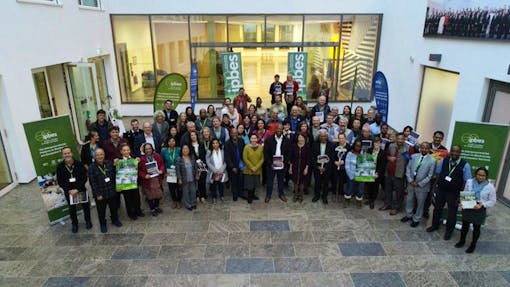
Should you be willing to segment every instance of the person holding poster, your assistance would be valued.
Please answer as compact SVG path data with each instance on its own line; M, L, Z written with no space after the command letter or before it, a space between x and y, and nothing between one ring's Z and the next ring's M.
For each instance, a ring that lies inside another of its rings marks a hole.
M467 180L471 178L471 169L469 164L464 159L460 158L461 151L461 147L457 145L453 145L451 148L450 155L439 163L436 168L438 190L435 195L434 212L431 226L427 228L427 232L432 232L439 229L441 214L446 203L448 207L448 213L446 225L446 230L444 236L444 240L448 240L451 238L456 222L456 215L458 207L458 200L460 195L460 191L464 190L464 186Z
M153 146L149 143L145 143L142 148L143 148L144 155L142 155L138 164L138 176L139 176L142 188L142 192L151 210L151 215L156 216L163 211L159 206L159 203L163 196L162 179L165 172L165 167L162 159L158 153L154 152Z
M375 137L373 141L373 147L369 151L372 158L375 163L375 175L374 182L368 182L366 187L367 191L367 196L368 202L370 209L374 209L375 205L375 201L378 195L379 187L383 185L382 183L384 180L384 175L386 164L386 155L382 147L382 142L379 137Z
M492 207L496 204L496 191L494 186L488 181L488 169L481 167L475 171L475 178L467 180L466 185L464 190L470 192L474 193L476 200L476 204L471 208L462 207L462 224L460 240L455 245L456 248L460 248L464 246L466 237L469 230L470 224L473 224L473 237L470 246L466 249L466 253L471 253L475 250L477 242L480 236L481 224L485 221L486 215L486 209Z
M165 165L166 171L167 179L166 179L171 197L173 202L172 207L173 209L180 208L182 197L182 192L177 183L176 164L176 160L178 156L180 156L181 151L180 147L177 147L175 138L171 137L167 141L167 146L162 149L161 157L162 157Z
M124 199L128 216L130 219L135 220L139 217L143 217L146 215L142 212L141 207L138 185L138 159L131 158L131 150L128 144L121 147L121 152L122 158L114 161L116 169L116 188L117 192L122 192Z
M433 176L435 167L435 161L430 154L430 144L427 142L421 142L419 149L420 153L416 154L413 154L406 168L406 177L408 184L407 192L408 191L406 206L406 215L401 220L401 222L406 222L412 220L410 226L414 228L418 226L422 217L423 211L423 206L430 190L431 180ZM415 205L416 201L416 209L414 209Z
M274 82L270 84L269 93L271 96L271 104L274 104L275 100L275 96L277 95L281 96L283 92L283 87L281 82L279 81L280 77L277 73L274 77Z
M357 159L360 155L362 150L362 145L361 141L357 140L353 144L351 150L347 154L345 160L345 168L347 176L347 189L344 196L343 208L347 208L350 204L351 199L353 194L354 194L356 198L357 208L361 209L362 205L364 184L363 182L359 182L355 180L356 171L357 167Z
M183 145L181 148L181 155L177 158L176 163L176 170L178 182L179 185L182 189L183 195L182 199L182 203L187 210L191 211L197 207L196 186L196 179L198 175L197 172L197 164L195 158L188 145Z
M63 160L58 164L56 172L57 178L57 182L64 192L65 197L69 208L70 217L72 222L72 233L78 233L78 222L76 204L72 204L72 197L78 197L78 204L80 204L84 212L84 216L86 223L86 229L91 229L93 225L92 225L90 213L90 206L85 185L87 181L87 173L84 166L81 162L74 159L72 151L68 146L61 149Z
M325 122L326 118L326 117L331 111L330 107L326 101L326 97L324 96L319 96L318 101L318 103L312 108L311 112L311 116L313 117L317 116L319 119L321 124Z
M105 160L105 153L103 149L99 148L95 152L95 161L89 166L88 173L89 182L91 186L92 193L95 200L101 232L106 234L107 230L106 220L105 218L107 205L109 206L112 224L118 227L123 226L118 217L118 195L115 190L115 168L111 162Z
M283 128L282 124L279 124L276 129L276 133L266 140L264 146L264 154L267 170L267 182L265 203L269 202L271 198L273 190L273 185L274 177L277 177L278 194L281 201L283 202L287 202L284 192L284 188L285 166L289 163L290 141L283 136Z
M288 74L287 77L286 81L282 84L283 91L285 95L285 99L287 107L286 110L290 113L292 106L294 106L297 94L299 90L299 86L298 82L294 80L292 75ZM276 98L275 96L275 100L276 102Z
M346 180L345 163L345 159L348 152L351 148L350 144L347 141L346 137L344 133L340 133L338 136L338 144L335 148L333 153L334 157L333 156L334 164L332 172L332 188L334 196L333 201L340 201L340 196L344 196L344 186L347 182Z
M317 202L321 197L324 204L328 204L327 195L328 197L328 186L330 181L329 178L331 174L332 167L334 166L333 162L335 145L328 141L328 132L324 129L319 130L319 131L319 140L313 144L312 149L312 157L311 161L314 174L315 185L314 188L314 196L311 202Z

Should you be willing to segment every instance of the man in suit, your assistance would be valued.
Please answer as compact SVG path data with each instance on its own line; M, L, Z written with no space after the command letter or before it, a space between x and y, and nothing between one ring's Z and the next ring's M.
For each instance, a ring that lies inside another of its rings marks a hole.
M419 150L420 154L413 154L406 168L406 177L408 184L408 192L406 204L406 214L400 221L405 222L412 220L411 227L415 227L419 225L423 212L423 206L430 190L431 180L433 176L435 168L435 161L430 154L430 145L427 141L420 144ZM415 204L415 200L417 202L416 211L413 215L413 211Z
M321 129L320 126L320 118L317 116L313 116L312 119L312 123L309 130L309 134L310 142L312 143L318 141L319 130Z
M446 203L448 207L448 213L444 240L448 240L451 238L456 222L456 214L458 207L458 200L460 195L460 191L464 190L465 182L472 177L470 165L464 159L460 158L461 147L457 145L453 145L451 148L450 155L439 163L436 168L438 190L435 195L435 199L433 217L431 226L427 228L426 232L432 232L439 229L441 214Z
M143 137L143 132L139 127L139 123L137 119L132 119L131 121L131 125L132 129L128 131L127 131L123 134L123 138L127 140L132 151L136 150L135 149L135 142L137 138L139 138Z
M448 157L448 152L447 148L442 145L442 142L444 138L444 133L438 130L434 132L433 136L433 140L431 145L430 152L432 156L435 160L437 165L441 159ZM435 185L431 184L431 192L429 192L426 200L424 206L423 217L428 218L429 216L429 212L430 206L432 202L432 197L434 186ZM435 173L431 181L433 184L436 180Z
M152 127L150 123L146 121L143 125L143 132L144 130L143 136L139 137L135 139L135 150L131 152L133 153L138 157L142 155L142 153L141 148L144 143L151 143L157 153L161 152L162 143L161 139L157 134L153 134L152 131Z
M167 121L169 125L169 127L176 126L177 124L178 117L178 113L173 109L173 102L170 100L166 100L164 104L165 107L162 112L163 112L165 119L166 123Z
M311 165L314 173L315 184L314 191L314 196L311 202L317 202L321 197L324 204L328 204L327 195L328 197L328 190L329 178L333 169L334 150L335 148L334 144L328 141L328 134L326 130L322 129L319 132L319 140L313 143L312 148L312 161ZM317 162L319 156L329 156L329 162L322 164Z
M267 203L270 201L273 189L273 182L275 175L277 178L279 199L284 202L288 201L287 200L284 193L284 187L285 167L289 162L290 146L290 142L287 138L283 136L283 128L282 124L279 124L276 129L276 133L267 139L264 144L264 152L265 162L267 162L267 185L265 202ZM274 164L273 160L275 156L283 156L283 168L278 167Z
M227 166L227 170L229 174L229 178L231 183L231 190L233 198L233 201L237 201L238 197L245 198L243 194L243 174L244 164L242 161L242 156L245 144L244 141L238 138L238 132L235 128L230 131L230 138L225 144L224 149L225 157L225 161Z

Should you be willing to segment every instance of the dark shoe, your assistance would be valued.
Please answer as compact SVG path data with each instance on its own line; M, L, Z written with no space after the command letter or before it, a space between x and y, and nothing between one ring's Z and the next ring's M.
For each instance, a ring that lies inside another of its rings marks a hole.
M247 200L248 204L251 204L253 201L251 197L250 196Z
M119 221L121 220L118 220L114 221L111 223L117 227L121 227L124 225Z
M361 209L363 205L361 200L356 200L357 205L357 209Z
M424 218L428 219L429 217L429 213L425 213L423 214L423 218Z
M465 245L465 241L461 240L454 245L456 248L460 248L464 246Z
M132 215L134 216L127 216L132 220L137 220L138 218L138 216L136 215Z
M157 207L154 209L159 213L163 213L163 210L161 208Z
M266 197L265 199L265 203L268 203L270 201L270 197Z
M194 205L193 204L192 209L197 209L197 207L198 206Z
M468 248L465 252L469 254L473 253L476 247L476 244L471 243L469 247Z
M350 200L352 199L344 199L343 204L343 208L347 208L350 204Z
M328 199L327 198L323 198L322 200L323 204L328 204Z
M282 202L287 202L287 199L284 195L279 197Z
M397 215L399 212L400 211L393 209L395 210L391 210L389 214L393 216L393 215Z
M101 225L100 228L102 234L107 233L107 226L105 225Z
M253 200L260 200L260 198L258 196L254 195L253 196Z
M152 209L154 210L150 210L152 211L150 212L153 217L159 216L158 215L158 213L156 209Z
M447 232L449 231L445 232L444 236L444 240L446 241L450 240L452 236L452 232Z
M313 204L314 203L318 201L320 197L318 196L314 196L312 200Z
M409 222L407 221L411 220L411 218L406 216L403 217L403 219L402 217L400 221L406 223L404 222Z
M380 207L379 210L382 211L390 210L392 208L389 206L385 206L387 205Z
M137 213L137 216L140 217L145 217L145 214L144 213L140 211L141 212Z
M369 209L374 209L375 207L374 202L370 202L369 206L371 208Z
M369 199L368 201L367 199L366 202L365 200L363 204L365 205L369 205L370 203Z
M435 226L431 226L427 228L426 231L427 232L433 232L439 229L439 228Z
M86 229L88 230L92 228L93 226L91 222L89 221L90 222L86 222Z
M187 210L192 211L194 209L191 207L186 207Z
M411 221L413 222L409 225L413 228L417 227L420 223L421 222Z
M235 202L239 199L237 197L233 197L233 201Z
M72 225L72 233L77 233L78 231L78 225Z

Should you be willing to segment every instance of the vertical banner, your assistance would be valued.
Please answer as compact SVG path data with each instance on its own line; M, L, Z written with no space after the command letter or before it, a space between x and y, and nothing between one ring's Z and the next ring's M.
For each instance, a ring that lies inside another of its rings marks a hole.
M472 169L473 176L475 170L480 167L484 167L488 169L489 173L489 179L493 183L496 181L507 140L509 129L509 125L502 125L486 123L458 122L458 120L455 125L452 143L462 146L461 157L468 161Z
M234 99L238 93L239 89L243 87L242 65L241 56L240 52L228 52L226 53L220 53L222 64L224 80L224 89L226 98Z
M307 98L306 84L307 82L307 61L308 57L306 52L288 52L288 73L292 75L294 80L299 84L299 89L297 95L302 97L305 101Z
M382 121L386 123L388 118L388 114L389 94L387 81L384 74L379 70L374 76L372 83L372 89L376 104L377 112L382 115Z
M198 90L198 72L197 63L195 62L191 64L190 83L190 91L191 107L194 112L195 110L195 106Z
M67 146L71 148L74 156L79 157L76 148L76 143L69 116L66 115L23 124L36 173L37 179L50 222L52 224L64 220L69 216L69 212L65 197L62 190L59 187L56 181L56 167L62 159L61 153L61 149Z
M167 75L161 79L156 88L154 96L154 101L153 106L154 112L160 110L164 108L164 102L167 100L171 100L173 103L173 107L176 108L189 87L188 86L186 79L183 75L176 73L172 73Z

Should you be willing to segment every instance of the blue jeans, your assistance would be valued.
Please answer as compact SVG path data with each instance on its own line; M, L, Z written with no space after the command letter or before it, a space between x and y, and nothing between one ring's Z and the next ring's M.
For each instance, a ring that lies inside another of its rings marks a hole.
M354 196L355 194L357 200L362 200L363 198L363 194L364 184L361 182L357 182L353 180L348 179L348 187L345 193L345 197L346 199L350 199L354 193Z
M224 183L223 183L219 181L213 181L215 182L211 183L210 190L211 188L211 197L212 199L216 199L217 197L217 193L219 193L220 198L224 196Z
M270 167L268 167L267 172L267 180L266 185L267 183L266 192L266 197L270 198L272 194L273 189L273 185L275 174L277 177L278 189L278 193L279 197L284 196L284 184L285 170L274 170Z
M229 173L229 177L231 185L231 189L232 195L234 200L237 200L238 197L243 195L244 194L243 189L243 176L242 171L238 170L237 174L232 172Z

